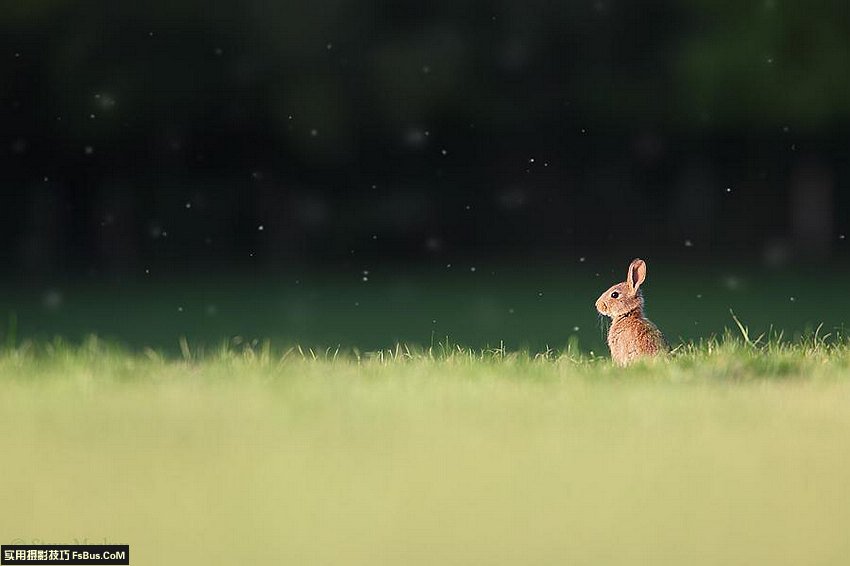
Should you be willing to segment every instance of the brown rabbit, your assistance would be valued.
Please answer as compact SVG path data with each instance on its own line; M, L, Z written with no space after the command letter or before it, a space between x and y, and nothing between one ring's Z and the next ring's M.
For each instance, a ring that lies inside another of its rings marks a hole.
M626 365L641 357L667 354L668 347L662 334L656 326L643 315L644 302L640 287L646 279L646 263L640 259L634 259L629 266L626 281L616 284L603 293L596 302L597 311L602 315L609 316L612 320L607 339L613 361L619 365Z

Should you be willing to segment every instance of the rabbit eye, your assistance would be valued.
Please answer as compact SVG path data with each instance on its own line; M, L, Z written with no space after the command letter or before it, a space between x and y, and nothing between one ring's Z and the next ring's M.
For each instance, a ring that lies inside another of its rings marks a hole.
M611 293L611 297L615 299L619 297L619 292L615 291Z

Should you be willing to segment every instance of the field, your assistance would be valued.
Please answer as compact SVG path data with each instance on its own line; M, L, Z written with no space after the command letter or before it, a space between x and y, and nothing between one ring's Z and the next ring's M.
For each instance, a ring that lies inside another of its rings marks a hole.
M842 326L850 315L845 272L822 276L706 266L685 270L651 268L646 291L650 314L677 347L671 359L622 370L609 364L592 300L619 275L587 260L567 268L469 264L413 270L356 269L205 279L158 276L108 282L83 280L9 286L0 295L0 313L9 317L0 328L0 430L3 434L0 529L3 542L127 542L137 564L705 564L845 564L849 553L850 495L846 480L850 459L850 351Z
M847 470L850 465L850 349L840 341L811 337L792 344L748 344L739 334L679 348L671 360L620 370L604 359L568 349L539 355L441 345L410 350L403 347L367 354L243 345L201 351L184 342L180 356L164 356L152 350L129 352L91 338L78 347L55 342L9 346L0 358L0 429L3 435L0 530L6 542L38 541L130 543L133 564L789 564L846 564L850 510Z

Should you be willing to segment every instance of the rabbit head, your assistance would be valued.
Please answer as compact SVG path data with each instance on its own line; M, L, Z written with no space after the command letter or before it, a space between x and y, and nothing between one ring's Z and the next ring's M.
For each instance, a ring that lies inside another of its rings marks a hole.
M601 314L615 319L636 309L643 309L643 299L640 288L646 278L647 269L644 261L640 259L634 259L629 266L626 280L611 287L602 294L595 303L597 311Z

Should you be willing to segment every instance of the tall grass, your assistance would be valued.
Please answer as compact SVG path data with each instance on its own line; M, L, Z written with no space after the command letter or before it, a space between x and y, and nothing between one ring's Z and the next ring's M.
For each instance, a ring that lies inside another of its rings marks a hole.
M645 360L626 368L614 367L607 355L585 352L572 345L559 349L509 351L503 346L479 349L465 347L446 341L427 347L401 344L385 349L370 351L302 346L276 347L269 341L246 342L238 338L211 348L204 345L194 345L184 338L180 339L178 356L149 348L135 352L93 336L76 346L57 339L50 342L25 342L0 349L0 380L28 383L51 378L70 379L80 372L96 382L129 381L160 381L163 376L193 378L204 377L214 381L229 376L238 381L257 379L276 381L307 375L326 374L387 375L401 379L415 371L433 372L444 378L464 378L483 370L492 378L561 380L568 378L646 378L662 381L709 379L720 380L746 380L797 377L842 377L850 362L850 343L840 336L820 333L820 329L797 341L784 340L781 335L751 337L748 329L742 325L740 335L727 330L723 336L676 345L666 357Z

